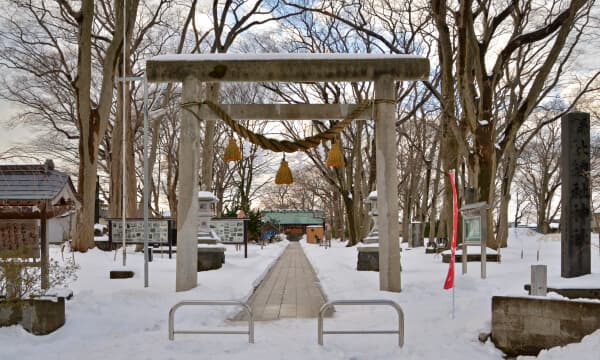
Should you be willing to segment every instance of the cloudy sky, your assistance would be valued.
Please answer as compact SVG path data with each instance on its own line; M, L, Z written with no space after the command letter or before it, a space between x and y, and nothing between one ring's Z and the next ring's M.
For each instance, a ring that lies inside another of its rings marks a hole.
M9 121L17 112L15 108L11 103L1 100L0 101L0 153L14 145L18 144L20 142L26 142L26 141L31 133L31 129L24 125L20 125L16 127L11 126Z

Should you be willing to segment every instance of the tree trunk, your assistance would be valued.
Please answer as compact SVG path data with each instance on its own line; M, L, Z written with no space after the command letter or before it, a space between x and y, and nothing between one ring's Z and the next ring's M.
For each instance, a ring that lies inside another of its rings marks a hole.
M348 224L347 228L349 232L349 240L347 246L353 246L357 244L359 240L358 238L355 208L353 199L348 197L349 192L345 192L347 193L342 194L344 205L346 209L347 224Z
M93 235L94 223L95 200L97 157L97 147L94 130L96 128L91 105L90 91L91 79L91 43L94 6L93 0L83 0L81 7L81 14L80 31L78 43L79 47L78 60L78 74L76 87L77 93L77 110L80 134L79 145L79 166L78 193L80 197L81 207L77 214L77 222L75 235L72 242L72 250L84 252L95 246Z
M516 167L516 162L517 154L515 153L514 142L507 153L507 159L504 163L504 175L502 179L500 202L500 206L498 218L498 229L496 238L501 247L507 247L508 231L508 210L511 198L511 187Z
M77 124L80 131L79 146L79 173L78 192L81 202L81 208L77 215L76 231L72 243L72 250L84 252L95 246L93 235L98 151L100 140L105 134L111 109L114 78L119 51L123 42L123 12L120 6L115 7L116 14L115 29L112 39L106 51L97 107L93 109L91 96L92 74L92 58L91 54L92 34L92 27L94 19L94 0L83 0L81 7L81 13L79 19L79 35L78 44L79 48L76 83L75 88L76 92ZM134 18L137 13L138 1L127 1L128 14L135 14L130 18ZM133 21L128 21L127 32L130 36L133 26Z
M442 175L440 171L436 171L435 175L435 179L433 185L432 193L431 208L429 222L429 241L435 242L436 238L436 226L437 220L438 198L438 191L440 180L441 175ZM438 155L438 157L435 169L440 169L441 163L441 156Z

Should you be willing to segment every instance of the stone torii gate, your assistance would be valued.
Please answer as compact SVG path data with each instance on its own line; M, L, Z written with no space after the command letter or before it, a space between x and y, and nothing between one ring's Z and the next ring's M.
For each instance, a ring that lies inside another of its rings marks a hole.
M148 60L146 64L146 75L149 82L183 82L182 103L202 101L201 94L202 84L216 82L320 82L343 81L375 81L375 112L377 179L379 223L379 262L380 290L397 292L401 291L398 213L398 180L396 170L397 154L395 124L396 120L395 105L396 99L395 80L428 80L430 62L425 58L407 55L367 54L197 54L191 55L161 55ZM188 111L182 111L181 130L178 158L179 162L179 177L177 217L178 242L176 272L176 291L183 291L197 287L197 203L195 199L198 185L199 125L196 116ZM249 105L224 105L225 110L235 119L294 120L342 119L355 105L312 105L308 104L290 105ZM204 119L217 118L207 109L194 105L188 108Z

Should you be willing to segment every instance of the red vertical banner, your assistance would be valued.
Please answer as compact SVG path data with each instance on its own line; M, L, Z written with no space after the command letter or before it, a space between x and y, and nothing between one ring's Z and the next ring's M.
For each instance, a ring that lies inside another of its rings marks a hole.
M457 198L456 187L454 179L454 172L450 171L448 174L449 176L452 189L453 201L453 223L451 245L451 255L448 272L445 281L444 285L444 289L449 289L453 288L454 284L454 269L455 261L456 243L458 220L458 211Z

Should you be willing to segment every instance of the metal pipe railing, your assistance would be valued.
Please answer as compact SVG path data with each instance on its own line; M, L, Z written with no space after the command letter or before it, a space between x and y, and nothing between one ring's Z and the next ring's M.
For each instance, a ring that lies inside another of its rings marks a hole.
M254 343L254 322L252 310L249 305L243 302L234 300L187 300L176 303L169 311L169 340L174 340L175 333L182 334L248 334L249 338L249 343ZM183 330L175 331L174 326L174 316L177 309L183 306L187 306L190 305L200 305L204 306L211 305L220 305L241 306L248 315L248 322L249 326L248 331L243 331L207 330L203 331L189 330Z
M404 314L402 309L399 304L391 300L379 299L375 299L371 300L338 300L325 303L320 309L318 317L318 344L323 346L323 334L399 334L399 345L401 348L404 344ZM325 312L334 305L388 305L397 310L399 323L398 330L382 330L360 331L323 331L323 316Z

